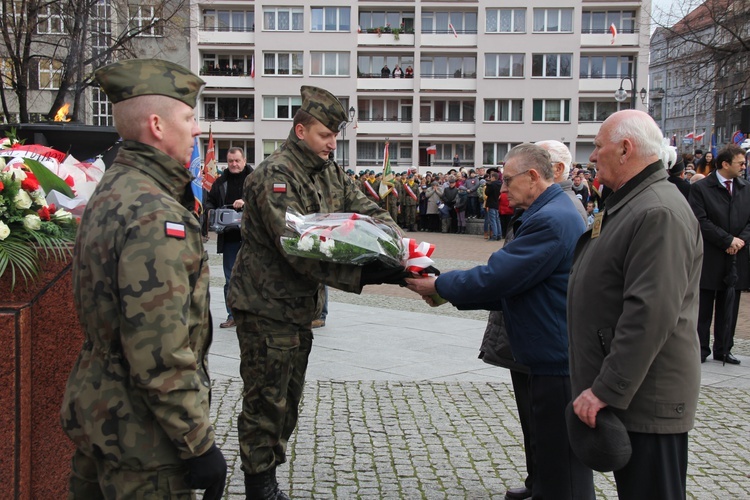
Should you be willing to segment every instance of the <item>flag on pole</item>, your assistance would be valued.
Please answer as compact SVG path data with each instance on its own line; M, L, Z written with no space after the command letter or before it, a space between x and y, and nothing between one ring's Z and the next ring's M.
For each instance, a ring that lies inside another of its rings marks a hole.
M699 135L695 136L694 139L697 143L697 141L702 141L705 135L705 132L704 132Z
M457 33L452 23L449 23L449 27L452 31L454 35L455 38L459 38L458 37Z
M255 76L255 65L254 61L255 59L254 54L251 59L251 68L250 75L253 79Z
M195 200L195 213L199 215L202 213L203 207L202 200L203 196L201 168L200 147L198 137L195 137L193 150L190 163L186 166L192 174L191 187Z
M205 158L203 170L202 183L203 189L210 191L211 187L217 176L217 171L215 158L214 141L211 128L209 128L208 146Z
M431 145L426 148L426 153L429 155L436 155L437 153L437 149L436 145Z
M383 173L379 189L379 195L381 199L385 198L393 189L393 180L394 176L391 170L389 155L389 141L386 141L384 151Z
M686 139L693 139L694 137L694 133L692 132L690 133L689 133L685 136L683 137Z
M715 159L717 155L717 139L715 129L712 129L711 142L711 151L713 155Z
M612 35L611 44L614 44L615 42L616 37L617 33L617 29L614 23L612 23L609 28L609 30Z

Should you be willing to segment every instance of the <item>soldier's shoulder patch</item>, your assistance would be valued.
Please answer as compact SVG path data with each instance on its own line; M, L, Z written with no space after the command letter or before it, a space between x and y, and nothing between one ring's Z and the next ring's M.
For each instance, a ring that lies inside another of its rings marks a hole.
M185 239L186 235L186 231L184 223L172 222L167 221L165 224L165 232L166 236L172 237L180 239Z
M276 193L286 193L287 191L287 184L285 183L274 183L273 186L273 192Z

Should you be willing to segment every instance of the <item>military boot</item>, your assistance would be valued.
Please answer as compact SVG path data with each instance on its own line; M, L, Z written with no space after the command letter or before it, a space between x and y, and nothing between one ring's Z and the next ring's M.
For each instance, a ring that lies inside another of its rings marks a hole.
M290 500L290 497L280 490L276 479L275 468L256 474L245 474L246 500Z

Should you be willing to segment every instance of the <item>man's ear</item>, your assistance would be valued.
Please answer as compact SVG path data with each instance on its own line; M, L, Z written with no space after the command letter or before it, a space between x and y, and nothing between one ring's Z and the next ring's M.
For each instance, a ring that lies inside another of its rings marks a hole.
M164 134L165 124L164 120L160 116L156 114L150 114L147 118L147 129L150 135L154 138L158 140L162 139Z
M300 123L299 123L295 126L294 131L295 129L295 135L296 135L298 139L303 140L306 130L304 125Z

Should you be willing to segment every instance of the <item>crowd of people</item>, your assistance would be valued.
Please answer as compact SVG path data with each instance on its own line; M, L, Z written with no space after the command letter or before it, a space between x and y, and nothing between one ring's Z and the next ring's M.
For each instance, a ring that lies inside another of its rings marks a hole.
M241 412L235 417L247 499L289 500L276 480L276 469L287 461L286 446L296 427L313 338L312 323L322 315L326 285L357 294L370 285L395 284L408 287L434 307L439 296L460 308L489 310L492 332L504 331L519 378L513 378L529 467L526 485L506 491L506 498L586 499L595 497L592 469L613 471L620 499L685 498L689 431L694 427L700 383L700 365L709 355L728 364L739 364L730 349L740 290L750 288L750 204L744 151L731 145L706 161L709 171L684 194L667 181L679 169L676 155L665 155L660 129L648 114L630 109L613 113L600 127L590 159L597 169L573 166L569 150L556 140L520 144L507 153L502 170L457 168L445 174L404 172L387 179L373 172L344 172L331 158L348 111L332 93L320 88L302 85L300 105L285 143L247 175L238 151L233 176L246 175L236 206L237 186L229 176L214 203L242 207L240 243L225 295L239 342L243 385ZM76 306L86 338L68 381L61 410L61 425L76 447L70 474L70 498L192 498L196 489L205 489L204 499L222 499L228 466L217 444L209 413L211 384L206 359L211 342L208 261L186 167L199 131L193 110L204 82L184 67L160 60L137 59L114 63L96 71L96 79L113 104L114 122L125 142L86 207L75 247L72 272ZM485 217L488 238L505 237L505 244L491 255L487 263L468 270L414 275L399 265L376 261L362 266L288 256L280 248L289 208L304 214L355 212L371 216L394 229L464 233L467 219ZM708 345L715 304L714 344ZM728 268L734 281L722 278Z

